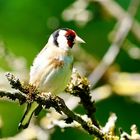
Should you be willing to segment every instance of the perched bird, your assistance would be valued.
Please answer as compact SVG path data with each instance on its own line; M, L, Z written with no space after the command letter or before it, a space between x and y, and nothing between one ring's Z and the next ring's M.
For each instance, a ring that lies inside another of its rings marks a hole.
M84 42L81 38L77 36L76 32L70 29L66 28L61 28L63 29L59 29L52 33L50 37L49 38L48 42L34 60L32 67L31 65L30 74L30 78L29 83L39 89L39 91L44 92L51 92L52 94L56 94L62 92L66 87L70 79L72 71L73 59L73 58L70 52L75 43L84 43ZM19 124L19 128L27 128L29 124L30 120L32 116L35 112L38 112L39 106L36 101L32 103L28 103L26 112L25 113L20 123Z

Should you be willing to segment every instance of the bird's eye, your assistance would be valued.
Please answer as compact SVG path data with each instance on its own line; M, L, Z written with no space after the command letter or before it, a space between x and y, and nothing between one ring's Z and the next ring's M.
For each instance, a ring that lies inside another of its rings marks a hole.
M69 35L65 37L68 39L66 40L73 41L74 39L74 37L70 35Z

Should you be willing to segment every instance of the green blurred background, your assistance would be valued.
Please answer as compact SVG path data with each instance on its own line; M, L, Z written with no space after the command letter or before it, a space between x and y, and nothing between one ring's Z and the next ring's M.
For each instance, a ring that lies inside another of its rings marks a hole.
M74 29L78 34L82 38L87 42L83 45L83 49L88 53L92 55L97 61L100 61L110 45L108 38L109 34L113 28L116 22L116 20L104 12L100 5L97 3L90 2L86 9L92 14L92 18L88 22L81 26L73 20L69 21L65 21L62 17L62 14L66 8L70 6L74 1L72 0L62 0L58 1L52 0L12 0L0 0L0 38L5 44L5 46L17 56L22 56L26 58L27 62L28 70L34 58L41 48L45 45L50 34L57 28L66 27ZM130 126L135 123L140 129L140 106L137 102L132 102L129 97L125 96L119 96L114 94L109 98L104 100L96 104L97 108L96 117L99 122L104 125L108 118L110 112L115 112L118 117L117 124L117 128L122 127L124 131L130 132ZM14 136L18 131L17 129L18 123L23 113L24 106L19 106L18 103L14 103L4 100L0 100L0 115L3 121L3 128L1 134L2 137ZM140 59L133 59L129 56L127 52L122 49L120 53L115 62L120 71L125 72L137 73L140 72ZM51 135L53 140L60 139L68 139L66 140L75 139L83 140L88 139L93 139L85 133L77 129L69 128L62 132L58 127L55 132ZM117 3L121 5L126 10L131 0L116 0ZM130 31L128 38L139 47L140 43L132 36ZM0 67L6 70L9 70L1 60L0 63ZM84 112L82 108L78 107L75 111L80 112ZM140 14L135 15L138 21L140 18Z

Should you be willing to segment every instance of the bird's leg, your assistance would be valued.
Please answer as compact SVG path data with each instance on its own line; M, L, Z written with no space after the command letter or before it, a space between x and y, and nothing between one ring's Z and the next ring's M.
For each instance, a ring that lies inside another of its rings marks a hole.
M28 96L27 97L29 102L32 102L34 99L34 95L36 91L36 86L30 84L29 89Z

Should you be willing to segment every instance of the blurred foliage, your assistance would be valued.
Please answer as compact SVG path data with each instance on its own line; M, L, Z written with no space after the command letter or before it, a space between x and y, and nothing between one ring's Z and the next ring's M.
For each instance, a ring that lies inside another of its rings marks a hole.
M0 112L1 118L3 122L2 127L3 125L2 130L2 137L9 136L10 136L18 132L17 128L18 124L18 123L20 120L22 116L23 115L19 112L22 112L23 108L23 106L21 107L20 108L18 104L6 101L2 101L1 99L0 104Z
M74 0L70 0L68 1L64 0L58 1L50 0L40 0L42 1L34 0L0 0L0 41L4 42L6 47L11 51L17 56L24 56L27 60L28 69L32 63L33 59L39 51L46 43L49 36L56 28L66 27L74 29L79 35L82 38L86 41L86 45L84 45L83 49L90 54L99 61L103 56L107 50L110 44L108 37L116 22L116 20L103 11L100 5L96 3L90 3L87 8L92 14L92 19L84 26L79 26L75 21L71 21L67 22L62 19L62 13L68 6L74 2ZM107 119L110 112L115 112L118 117L117 126L122 127L124 130L129 131L130 126L134 123L140 128L139 118L140 114L140 108L139 104L133 102L128 98L115 95L106 100L97 103L97 111L96 116L99 121L103 126ZM4 100L0 100L0 115L4 123L3 122L2 136L6 137L14 135L18 132L17 129L18 123L22 115L23 107L19 106L15 103L8 102ZM122 49L115 63L120 71L132 72L135 73L140 72L140 59L132 59L125 50ZM81 131L70 128L66 129L62 134L61 129L57 128L55 133L52 135L52 139L77 139L82 140L87 139L91 139L86 133L82 133ZM115 0L125 9L127 9L130 2L130 0ZM128 38L133 44L134 42L139 49L140 46L140 42L137 41L130 32ZM77 111L84 112L80 107L75 110ZM140 14L136 15L137 20L140 20ZM1 62L0 66L4 66L4 62L0 61Z

